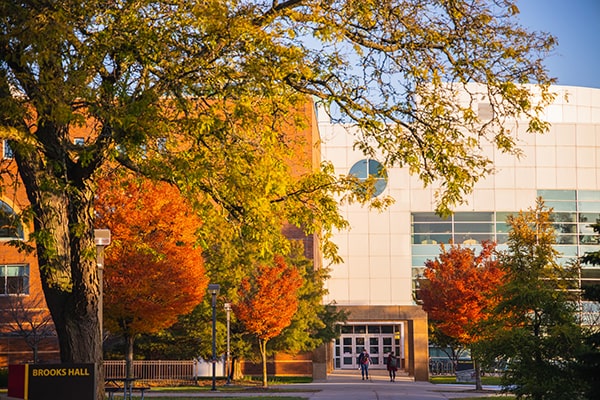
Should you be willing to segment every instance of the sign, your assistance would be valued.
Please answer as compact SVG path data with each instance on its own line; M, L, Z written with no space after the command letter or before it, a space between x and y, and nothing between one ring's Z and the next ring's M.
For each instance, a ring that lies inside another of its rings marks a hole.
M95 368L94 364L27 364L23 365L9 365L9 383L8 396L28 400L44 400L49 399L76 400L95 399L96 391Z

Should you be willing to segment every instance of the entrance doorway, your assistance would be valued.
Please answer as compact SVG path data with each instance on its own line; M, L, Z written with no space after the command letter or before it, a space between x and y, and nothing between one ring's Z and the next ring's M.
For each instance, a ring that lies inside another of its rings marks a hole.
M357 357L365 348L371 357L371 364L370 368L377 369L386 369L386 357L392 351L402 360L404 359L403 336L403 324L400 323L385 325L370 325L364 324L346 325L342 326L340 338L336 339L335 344L335 353L334 364L336 369L358 369Z

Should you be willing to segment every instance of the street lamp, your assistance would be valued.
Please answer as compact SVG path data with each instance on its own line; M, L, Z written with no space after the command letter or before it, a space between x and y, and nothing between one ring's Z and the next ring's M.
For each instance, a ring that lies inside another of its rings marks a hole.
M232 309L230 303L226 303L225 302L224 307L226 311L227 331L227 335L226 358L226 366L227 380L225 384L230 385L231 381L230 380L231 373L230 362L230 313Z
M111 231L108 229L94 229L94 240L97 252L97 268L99 284L98 314L101 341L103 339L103 281L104 259L104 248L111 244Z
M208 290L212 297L212 387L211 391L216 391L216 297L219 292L220 288L220 284L208 284Z

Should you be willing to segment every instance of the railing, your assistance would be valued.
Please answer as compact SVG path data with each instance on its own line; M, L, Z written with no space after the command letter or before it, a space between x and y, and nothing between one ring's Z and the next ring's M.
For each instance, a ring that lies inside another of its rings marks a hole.
M453 362L448 358L443 358L431 357L429 360L429 373L432 375L451 375L455 374L455 367Z
M198 361L194 360L159 360L155 361L143 360L133 360L133 375L136 379L136 381L145 384L178 385L195 383L198 375ZM124 360L104 360L105 377L126 377L126 368Z

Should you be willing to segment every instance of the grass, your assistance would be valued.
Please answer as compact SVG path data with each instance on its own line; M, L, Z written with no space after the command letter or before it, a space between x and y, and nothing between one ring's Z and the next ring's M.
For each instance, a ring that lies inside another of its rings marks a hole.
M463 382L456 382L456 378L453 374L452 376L435 376L430 378L430 382L436 384L463 384ZM483 385L501 385L501 378L496 376L483 376L481 379Z

